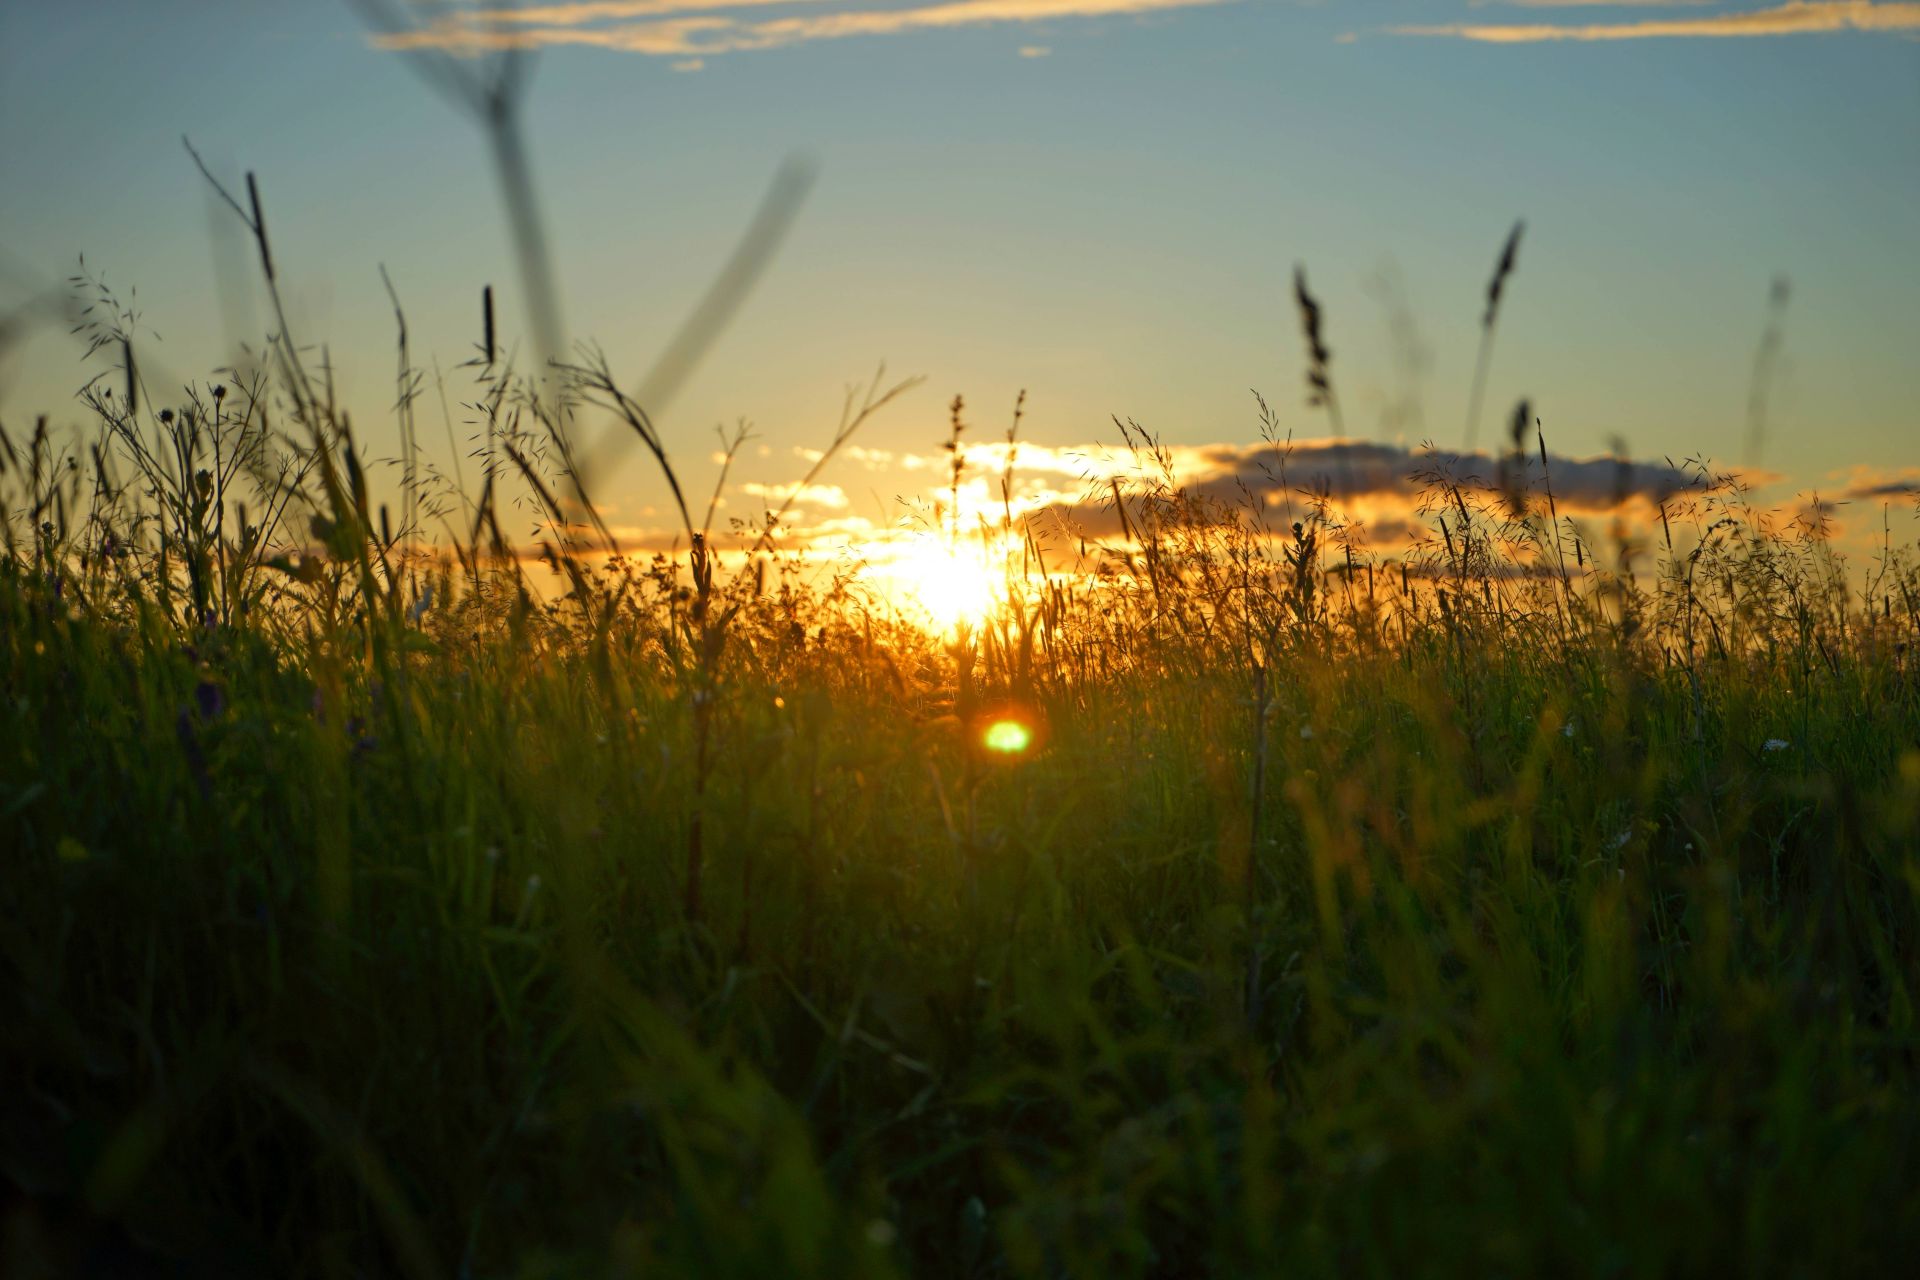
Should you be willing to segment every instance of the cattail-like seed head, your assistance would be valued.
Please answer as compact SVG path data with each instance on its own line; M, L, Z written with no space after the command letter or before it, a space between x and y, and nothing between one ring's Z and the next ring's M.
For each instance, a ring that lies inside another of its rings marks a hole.
M1495 322L1506 283L1517 264L1517 252L1524 227L1524 221L1516 221L1504 246L1488 288L1486 309L1483 315L1483 328L1490 330Z

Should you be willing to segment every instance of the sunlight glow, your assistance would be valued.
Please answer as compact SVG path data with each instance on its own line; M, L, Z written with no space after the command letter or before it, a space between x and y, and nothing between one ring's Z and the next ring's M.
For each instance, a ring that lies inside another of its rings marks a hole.
M963 625L972 626L984 621L995 609L1000 599L999 583L977 547L950 548L944 540L930 535L907 544L885 570L891 586L903 602L922 611L939 631L946 632Z

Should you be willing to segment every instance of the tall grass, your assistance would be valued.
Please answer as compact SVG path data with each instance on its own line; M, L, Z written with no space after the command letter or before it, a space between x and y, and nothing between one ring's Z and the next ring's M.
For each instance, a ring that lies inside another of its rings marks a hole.
M1289 445L1261 406L1289 516L1189 492L1151 433L1121 426L1139 466L1108 489L1123 535L1051 547L1003 503L1004 609L957 636L929 636L849 592L801 584L774 514L727 561L679 488L665 440L599 357L522 378L486 347L467 369L483 471L473 496L421 461L402 466L397 527L352 428L281 326L269 366L204 388L145 387L112 307L94 336L121 365L85 393L91 432L0 435L6 554L0 558L0 1138L6 1274L1110 1276L1402 1273L1823 1273L1895 1269L1920 1245L1914 1058L1920 779L1916 569L1896 547L1859 587L1813 524L1775 527L1736 482L1709 474L1659 507L1660 539L1595 545L1523 466L1530 411L1516 411L1503 486L1437 470L1424 483L1435 538L1397 562L1368 556L1327 496L1288 488ZM651 557L620 546L595 512L567 425L596 401L636 433L676 489L686 543ZM1046 726L1045 749L1008 762L978 749L976 711L1013 706ZM881 377L850 397L835 448L894 394ZM1299 281L1318 393L1332 403L1318 313ZM502 505L534 512L541 546L513 546ZM241 215L270 262L256 183Z

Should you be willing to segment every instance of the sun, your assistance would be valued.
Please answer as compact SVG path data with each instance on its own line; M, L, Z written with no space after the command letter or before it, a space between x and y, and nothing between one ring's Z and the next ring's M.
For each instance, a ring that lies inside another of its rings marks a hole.
M934 627L943 632L984 621L998 607L1001 587L978 547L950 547L945 540L928 534L904 545L884 568L891 590L904 604L925 614Z

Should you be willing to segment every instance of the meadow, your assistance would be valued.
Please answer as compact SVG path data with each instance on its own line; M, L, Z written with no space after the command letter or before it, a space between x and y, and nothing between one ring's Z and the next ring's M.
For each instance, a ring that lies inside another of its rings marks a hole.
M420 460L401 321L401 456L376 465L290 339L218 382L150 388L106 294L90 331L108 368L83 392L84 430L11 427L0 446L7 554L0 561L0 1269L9 1275L556 1276L1815 1275L1898 1271L1920 1247L1915 990L1920 922L1920 572L1902 547L1850 567L1813 522L1775 523L1734 480L1709 474L1660 504L1649 534L1573 523L1523 463L1546 443L1522 406L1498 477L1432 476L1424 552L1385 558L1353 546L1336 507L1305 492L1290 515L1183 491L1145 430L1117 428L1138 469L1110 492L1121 534L1076 545L1015 519L946 535L992 549L994 605L929 629L786 545L778 515L716 534L622 377L591 352L537 380L514 373L487 331L464 377L479 470L463 488ZM687 537L666 551L623 552L593 509L572 430L589 404L616 416L666 470ZM1315 304L1300 283L1313 392L1331 398ZM851 396L836 447L889 401L881 380ZM1259 423L1283 469L1289 446L1264 406ZM248 206L273 283L257 193Z

